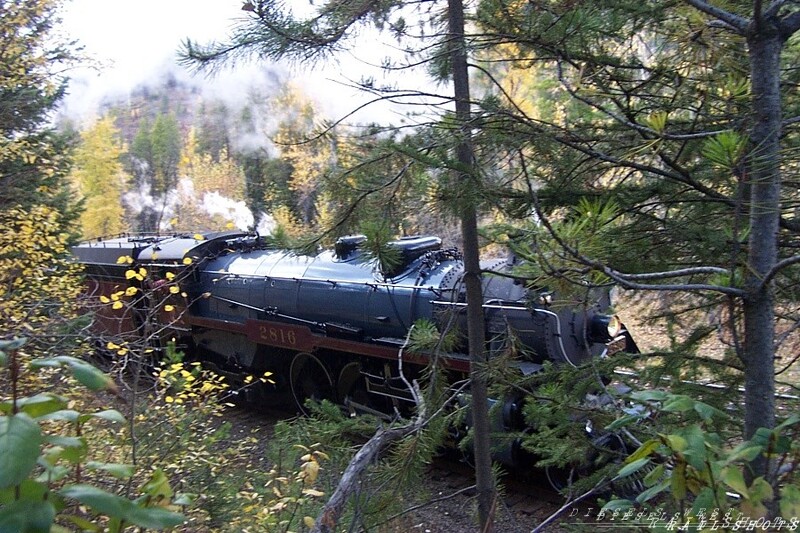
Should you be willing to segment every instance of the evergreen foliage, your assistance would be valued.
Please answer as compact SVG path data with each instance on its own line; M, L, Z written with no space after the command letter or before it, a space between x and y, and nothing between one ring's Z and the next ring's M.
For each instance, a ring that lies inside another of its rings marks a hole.
M51 115L64 93L66 81L60 73L76 59L75 47L70 43L60 43L53 37L52 30L57 22L56 3L44 0L31 2L10 0L0 3L3 20L0 26L0 40L5 44L0 51L0 190L0 208L47 206L61 214L65 227L75 220L77 214L65 184L65 176L69 169L69 157L70 141L68 136L59 134L48 125Z

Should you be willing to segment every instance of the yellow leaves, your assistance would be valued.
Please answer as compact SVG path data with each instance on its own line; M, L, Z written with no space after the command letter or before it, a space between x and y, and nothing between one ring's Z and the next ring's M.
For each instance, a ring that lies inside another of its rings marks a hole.
M112 309L117 310L121 309L124 305L123 302L119 301L115 301L112 305Z
M197 233L195 234L194 234L193 238L198 241L202 241L206 239L205 238L202 234Z
M103 295L102 294L99 298L100 302L106 304L110 303L112 301L107 296Z
M183 259L182 263L185 265L191 265L193 261L192 258L188 257L187 257Z
M172 285L174 286L170 286L169 291L172 294L176 294L180 292L180 288L178 286Z
M142 281L146 278L147 274L147 270L141 266L138 270L134 270L130 269L125 272L125 276L128 280L132 279L136 279L138 281Z
M134 260L133 259L132 257L128 256L122 256L117 259L116 263L119 264L132 264Z
M170 364L167 368L161 369L155 375L160 386L170 393L163 398L166 403L177 404L189 403L196 405L213 400L228 388L223 377L204 369L197 363L190 363L177 362Z
M125 295L128 296L133 296L137 294L138 290L138 288L134 287L128 287L125 292Z
M119 345L111 341L109 341L106 346L108 350L116 352L117 355L123 356L129 353L129 349L127 347Z
M303 521L305 526L310 529L314 527L315 521L312 517L308 516L304 516Z
M173 272L166 272L165 277L166 275L166 279L170 281L174 280L176 276L175 275Z
M170 304L166 304L163 308L166 312L171 312L175 310L175 306Z
M304 475L303 482L307 484L313 484L317 479L320 469L320 464L313 458L308 460L301 466L301 470Z

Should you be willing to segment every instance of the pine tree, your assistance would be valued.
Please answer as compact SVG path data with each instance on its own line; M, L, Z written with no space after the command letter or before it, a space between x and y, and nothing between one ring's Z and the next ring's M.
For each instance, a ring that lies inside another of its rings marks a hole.
M516 185L503 190L506 206L538 218L517 241L521 255L544 267L530 276L546 275L573 282L573 286L612 281L630 289L678 292L686 311L706 309L720 317L732 354L721 365L741 369L745 391L742 415L745 439L753 436L759 427L775 427L775 356L781 342L790 343L799 319L795 311L798 254L794 245L798 232L796 187L781 180L785 169L793 167L797 138L793 124L798 102L791 88L796 82L796 72L787 66L798 53L790 38L800 29L800 14L786 3L734 2L725 10L700 0L673 3L599 2L539 2L534 6L496 0L485 0L478 8L485 46L504 46L508 68L536 68L551 75L538 86L547 90L553 112L529 114L500 82L485 110L493 116L485 131L512 156L504 170L506 182ZM697 371L697 365L678 365L673 359L664 366L680 380ZM764 456L752 463L755 477L766 470ZM785 303L776 314L776 297ZM776 323L786 335L775 335Z
M455 80L457 113L442 127L448 131L441 139L448 138L447 148L443 149L445 160L438 162L439 169L455 177L449 187L457 200L453 208L461 222L465 259L471 359L474 363L472 377L473 395L478 398L472 412L475 437L478 441L476 458L478 483L480 524L483 530L492 530L493 484L488 442L489 434L485 381L480 374L485 357L483 338L482 303L478 257L477 209L480 187L474 187L475 167L468 137L470 99L467 80L467 68L463 21L463 6L461 0L450 0L443 10L450 22L443 25L439 13L432 15L429 22L435 29L435 39L426 40L417 52L426 54L426 60L445 80ZM363 22L373 23L398 35L406 33L406 20L401 12L405 6L412 10L417 3L396 1L359 4L338 0L326 2L319 6L317 16L302 19L285 12L283 4L267 0L247 1L243 8L253 15L233 37L232 43L202 47L190 41L185 42L184 56L187 62L196 66L212 67L222 61L250 55L306 61L323 58L344 46ZM328 518L316 524L323 531L330 526Z

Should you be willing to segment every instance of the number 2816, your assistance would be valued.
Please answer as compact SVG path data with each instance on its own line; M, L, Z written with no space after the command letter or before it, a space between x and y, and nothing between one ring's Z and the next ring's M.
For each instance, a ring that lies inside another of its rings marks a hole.
M295 331L281 329L283 328L264 326L260 326L259 329L261 339L273 343L291 346L295 346L297 342L296 334Z

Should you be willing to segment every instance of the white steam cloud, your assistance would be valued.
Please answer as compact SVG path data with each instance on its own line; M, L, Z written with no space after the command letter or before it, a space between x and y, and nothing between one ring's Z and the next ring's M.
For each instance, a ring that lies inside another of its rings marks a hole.
M204 212L212 216L219 215L231 222L240 230L246 230L254 226L254 217L243 201L235 201L229 198L222 196L218 191L213 191L204 193L201 206Z

